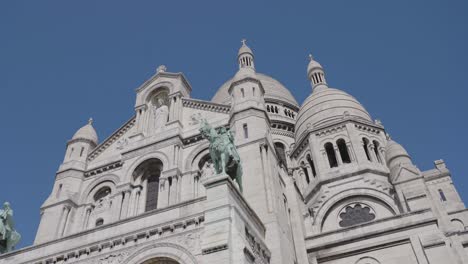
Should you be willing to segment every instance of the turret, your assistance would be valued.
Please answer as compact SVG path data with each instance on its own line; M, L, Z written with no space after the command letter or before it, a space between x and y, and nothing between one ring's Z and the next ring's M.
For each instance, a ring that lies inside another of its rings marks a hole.
M244 39L238 53L239 70L235 75L229 88L228 92L232 99L232 112L239 112L251 108L255 108L264 111L265 109L265 104L264 97L265 91L255 72L253 52L246 44Z
M97 134L92 124L93 120L91 118L86 125L82 127L76 132L72 138L67 144L67 149L63 164L74 161L82 163L86 163L86 160L89 153L92 150L96 147L98 143L98 139Z
M310 61L307 68L307 75L311 83L313 91L318 91L325 88L329 88L328 87L325 77L325 74L323 68L320 63L314 60L313 55L309 54Z

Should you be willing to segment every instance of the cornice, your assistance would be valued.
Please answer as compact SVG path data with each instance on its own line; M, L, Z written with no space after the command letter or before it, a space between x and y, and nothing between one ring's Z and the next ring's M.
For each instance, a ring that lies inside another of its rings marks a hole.
M136 119L134 115L133 117L122 126L118 129L110 136L106 139L93 150L88 156L87 160L90 161L94 160L101 153L105 150L111 145L115 142L124 134L129 130L135 125Z
M123 163L122 161L117 161L89 170L84 173L84 176L87 177L103 173L103 172L107 172L107 171L122 167Z
M189 98L182 98L182 102L184 107L203 110L205 111L209 111L213 112L222 113L228 114L232 106L228 105L220 104L206 101Z

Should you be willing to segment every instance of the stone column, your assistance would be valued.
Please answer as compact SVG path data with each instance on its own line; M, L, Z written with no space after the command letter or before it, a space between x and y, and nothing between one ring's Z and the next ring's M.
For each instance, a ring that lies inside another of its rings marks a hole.
M368 146L369 155L371 159L372 162L374 162L378 163L378 160L375 154L375 149L373 144L371 142Z
M130 193L129 203L127 211L127 217L132 217L134 212L136 197L137 188L133 188Z
M130 196L130 190L126 190L122 193L124 197L125 198L123 198L121 211L120 215L120 219L123 219L127 217L127 213L129 200Z
M147 192L148 188L147 186L148 180L149 179L145 178L142 183L142 186L140 192L140 204L138 212L138 214L141 214L145 212L146 203L147 197Z
M343 163L342 158L340 152L338 148L335 144L333 144L334 152L335 152L335 156L337 160L338 164L338 166L341 166Z
M168 178L160 178L159 188L158 197L158 203L157 208L162 208L167 206L168 205L169 187L169 182Z
M122 203L122 194L123 193L119 192L112 198L111 218L111 221L117 221L119 220Z
M86 230L88 226L88 223L90 215L92 211L92 207L93 206L90 205L86 206L85 211L84 220L83 218L82 226L81 230Z
M65 229L67 225L68 219L70 213L71 207L67 205L63 207L62 218L59 225L59 230L57 238L62 237L64 234Z
M351 163L356 162L357 160L356 155L352 147L352 143L350 142L346 142L346 146L349 154Z

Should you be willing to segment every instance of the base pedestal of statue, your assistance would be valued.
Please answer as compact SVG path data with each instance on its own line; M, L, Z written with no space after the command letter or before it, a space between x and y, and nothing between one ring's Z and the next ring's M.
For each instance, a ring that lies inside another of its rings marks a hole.
M202 245L203 263L209 264L228 263L246 263L246 258L253 263L257 263L256 258L262 258L266 264L268 259L271 255L264 242L265 232L265 228L259 218L245 200L235 184L228 175L215 175L204 180L203 183L206 189L206 195L207 199L204 206L205 216L204 229L202 240Z

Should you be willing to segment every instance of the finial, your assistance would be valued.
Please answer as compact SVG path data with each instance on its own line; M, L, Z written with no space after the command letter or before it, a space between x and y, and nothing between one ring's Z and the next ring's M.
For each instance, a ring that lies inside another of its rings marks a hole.
M245 47L246 43L246 39L245 38L241 40L243 46L244 45Z
M310 54L308 56L310 60L310 61L314 60L313 56L314 55Z
M161 65L157 68L156 72L159 73L164 72L168 69L167 68L165 65Z
M88 123L90 125L94 124L93 123L93 118L89 118Z

